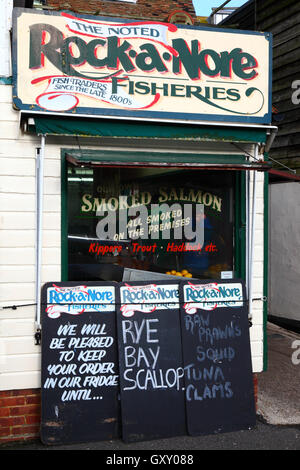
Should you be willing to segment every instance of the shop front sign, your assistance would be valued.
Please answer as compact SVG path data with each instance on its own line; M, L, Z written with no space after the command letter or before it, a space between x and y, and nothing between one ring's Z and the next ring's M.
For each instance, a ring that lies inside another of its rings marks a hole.
M264 33L170 24L150 21L146 22L94 16L81 16L68 12L42 12L19 9L15 9L13 30L14 106L18 109L41 113L52 113L152 119L158 120L211 121L261 123L269 123L271 119L270 100L271 37L269 33Z

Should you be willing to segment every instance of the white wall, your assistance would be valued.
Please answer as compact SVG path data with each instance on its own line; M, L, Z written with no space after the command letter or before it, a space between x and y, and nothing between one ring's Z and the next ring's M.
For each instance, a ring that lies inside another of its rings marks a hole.
M11 75L11 49L10 34L9 32L12 26L12 16L13 0L0 0L0 58L1 56L0 65L0 77L7 77Z
M256 210L253 259L253 266L252 295L254 299L263 299L263 293L264 254L264 172L257 172L256 177ZM263 314L264 300L253 300L252 321L253 325L250 329L250 335L252 358L253 372L261 372L263 369L263 343L264 335ZM254 172L251 171L250 180L250 208L252 208L253 197L253 178Z
M300 321L300 183L294 182L280 183L270 185L269 192L270 201L269 208L270 229L269 240L269 314L277 317Z
M40 387L40 347L34 344L35 306L20 307L16 310L8 309L1 310L1 306L35 303L35 160L36 148L40 146L40 139L21 133L18 112L14 111L11 104L12 94L12 86L0 85L0 259L0 390L35 388ZM61 254L60 209L61 190L60 169L61 148L65 145L47 142L45 156L45 165L42 282L59 281L61 273L60 258ZM263 174L258 173L257 219L256 223L254 273L254 297L261 297L263 286ZM263 367L263 324L262 301L255 301L253 313L253 325L250 330L253 367L253 372L260 372ZM78 148L77 140L64 146ZM83 144L81 139L81 148L97 148L96 144L88 147ZM223 152L226 145L222 144Z

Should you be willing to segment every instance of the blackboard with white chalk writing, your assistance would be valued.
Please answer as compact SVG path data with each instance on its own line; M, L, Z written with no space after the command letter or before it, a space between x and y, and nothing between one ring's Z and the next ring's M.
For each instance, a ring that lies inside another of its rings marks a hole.
M125 442L130 442L186 435L184 393L180 324L179 293L178 282L166 281L137 282L119 283L118 295L117 322L118 338L122 425L122 437Z
M116 335L115 298L115 286L108 283L93 282L80 285L75 282L46 283L42 290L42 349L41 394L42 398L41 417L41 441L46 444L56 444L110 439L119 437L120 429L120 416L118 400L119 386Z
M256 424L249 332L248 310L246 299L244 282L240 280L212 281L183 281L180 285L180 294L182 299L181 315L182 342L185 379L185 396L188 434L195 435L224 432L250 428Z

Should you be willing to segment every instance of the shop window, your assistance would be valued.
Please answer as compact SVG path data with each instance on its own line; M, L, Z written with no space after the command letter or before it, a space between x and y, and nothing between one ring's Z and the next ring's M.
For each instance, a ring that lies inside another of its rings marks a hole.
M75 167L70 164L67 171L67 194L68 280L122 280L125 268L129 269L207 279L220 278L222 272L233 271L234 234L234 176L232 172L177 169L108 167L84 168ZM204 230L204 238L201 240L200 225Z

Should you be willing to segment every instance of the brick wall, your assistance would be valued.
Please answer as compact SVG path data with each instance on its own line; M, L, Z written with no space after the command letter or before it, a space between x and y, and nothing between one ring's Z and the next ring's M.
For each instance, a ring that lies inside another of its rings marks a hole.
M0 449L2 444L15 441L27 441L33 439L37 439L39 435L40 419L40 389L27 389L25 390L20 390L0 391Z
M2 445L9 443L24 441L35 440L39 439L40 427L40 389L28 389L22 390L0 391L0 450ZM253 374L254 393L256 408L257 410L258 382L257 374Z
M114 16L132 18L151 19L161 21L166 21L171 13L177 10L185 11L195 19L196 18L192 0L138 0L136 4L119 1L82 0L47 0L47 6L52 9L59 10L70 10L79 13L86 13L104 16Z

